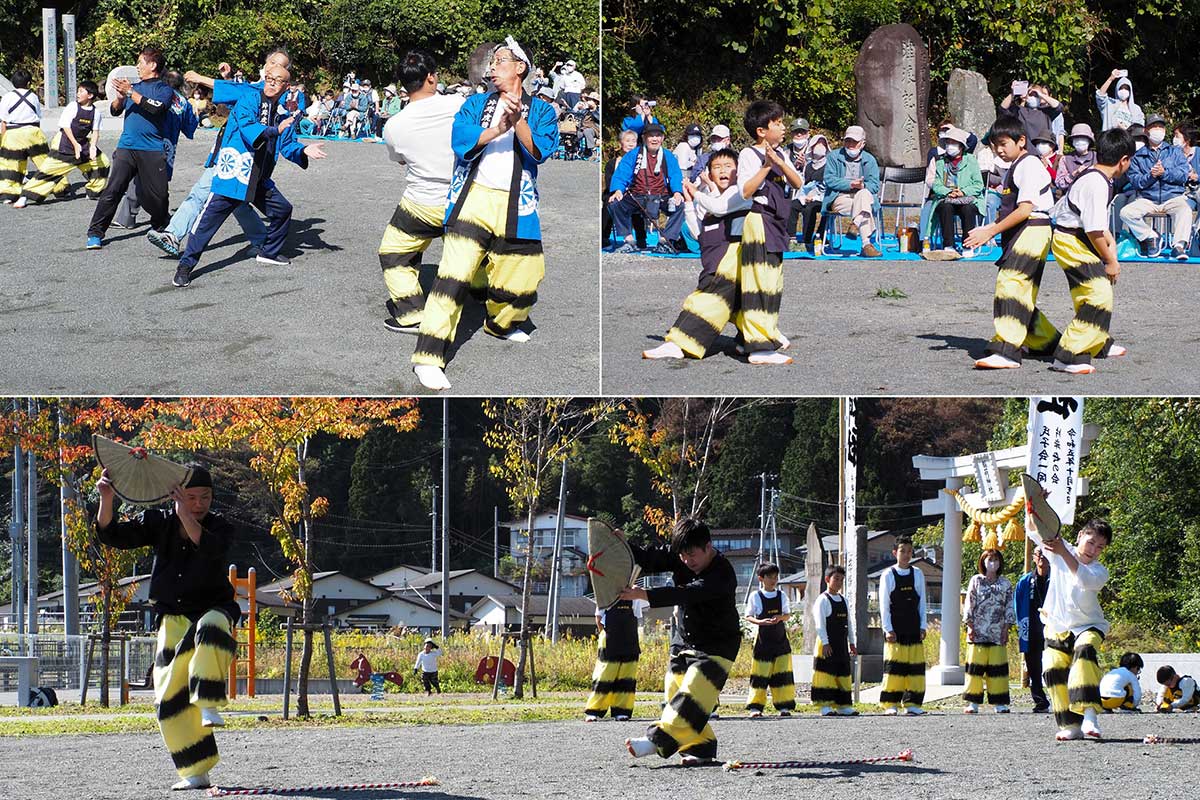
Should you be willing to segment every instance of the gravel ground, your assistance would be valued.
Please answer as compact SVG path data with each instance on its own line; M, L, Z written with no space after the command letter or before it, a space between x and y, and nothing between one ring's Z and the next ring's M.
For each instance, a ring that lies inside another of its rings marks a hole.
M1106 395L1139 394L1194 394L1200 391L1200 375L1192 355L1200 336L1188 299L1200 294L1200 272L1193 264L1125 264L1117 289L1113 336L1131 351L1126 358L1099 361L1096 375L1071 376L1049 371L1047 361L1028 360L1020 370L978 371L971 368L992 335L991 311L996 267L987 262L785 261L785 287L779 328L792 340L793 366L755 368L733 354L732 326L717 345L725 351L698 361L643 361L640 352L659 343L697 280L699 261L605 254L603 258L603 387L606 394L709 395L978 395L1070 392ZM1070 319L1071 305L1064 272L1051 262L1046 269L1040 298L1046 314L1061 328ZM894 288L907 296L891 299L876 295Z
M622 739L642 732L644 723L574 722L466 726L275 729L218 732L223 761L213 775L224 787L277 787L415 780L430 774L443 783L432 789L310 793L290 796L314 798L429 798L439 800L458 798L564 797L572 800L668 797L725 800L734 797L819 796L823 798L973 798L985 793L994 798L1183 798L1191 795L1196 745L1142 745L1145 733L1184 737L1200 736L1200 715L1122 715L1103 718L1106 742L1055 743L1051 717L1026 713L966 717L954 710L915 719L874 716L854 718L724 719L715 723L723 758L749 760L839 760L891 755L912 747L916 762L726 772L717 767L687 768L653 757L635 762L623 751ZM151 734L0 739L0 796L14 800L55 800L66 797L113 800L166 796L175 776L160 740Z
M274 178L296 209L285 254L294 260L286 269L263 266L246 257L244 238L234 219L227 221L200 262L194 283L184 291L170 286L176 263L144 241L147 223L132 231L111 228L103 251L85 251L85 232L95 204L84 197L18 210L0 205L0 368L5 392L16 394L407 394L423 391L408 367L416 336L389 332L383 326L386 293L375 252L403 189L402 170L388 161L383 145L324 142L328 159L312 162L306 173L289 163L280 164ZM540 181L547 273L531 318L538 328L529 344L501 342L481 333L482 306L469 303L459 329L460 349L447 369L455 394L596 393L599 380L598 216L594 213L597 163L554 161L544 166ZM194 141L182 140L171 192L174 207L186 196L212 143L212 131L201 130ZM425 258L421 282L429 288L442 250L435 241Z

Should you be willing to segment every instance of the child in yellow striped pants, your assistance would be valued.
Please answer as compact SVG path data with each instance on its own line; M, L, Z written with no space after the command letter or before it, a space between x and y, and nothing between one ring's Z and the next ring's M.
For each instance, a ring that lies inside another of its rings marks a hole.
M0 97L0 202L11 203L19 199L29 161L39 169L49 152L49 147L41 127L41 105L37 94L28 88L31 78L30 72L18 68L12 75L13 90Z
M854 716L858 713L852 705L852 657L857 655L854 637L853 623L848 612L848 604L842 594L846 571L841 565L830 565L824 572L826 590L821 594L813 608L813 613L817 639L815 647L811 693L812 703L821 706L821 716Z
M192 463L188 481L171 492L175 510L148 509L137 518L122 520L116 515L116 488L107 468L96 486L101 500L95 523L99 543L120 549L154 548L155 556L149 591L150 602L157 611L158 637L153 673L157 716L163 740L181 779L172 789L201 789L210 786L208 773L220 760L211 728L225 725L218 710L225 705L229 666L236 649L232 626L241 613L228 578L228 551L235 529L225 518L211 511L212 479L206 467Z
M905 714L915 716L924 715L925 672L924 641L926 626L926 593L923 573L911 564L913 550L911 537L902 535L897 538L892 550L897 563L881 575L879 593L881 624L885 637L883 682L880 699L886 715L897 715L902 707Z
M757 629L753 648L749 695L746 706L752 717L762 717L769 692L775 708L782 717L790 716L795 707L795 690L791 648L785 624L791 615L788 599L784 593L778 589L779 569L775 564L764 563L756 570L761 588L752 593L746 603L744 618Z
M965 713L976 714L985 700L990 701L997 713L1008 713L1010 700L1007 643L1011 628L1015 623L1014 589L1010 581L1001 574L1004 567L1003 554L998 550L989 548L982 552L978 561L978 572L969 581L963 615L967 633L966 684L964 693Z
M1050 563L1050 584L1042 612L1045 628L1044 677L1058 729L1056 737L1059 741L1102 738L1097 716L1103 708L1100 690L1102 674L1098 661L1098 650L1109 628L1098 600L1098 593L1108 580L1108 571L1098 558L1111 541L1113 531L1106 521L1095 519L1080 528L1074 547L1059 535L1044 540L1043 549Z
M706 764L717 757L717 738L709 722L739 650L742 636L736 599L737 577L731 562L712 546L711 534L706 524L692 518L685 518L677 522L670 546L645 547L631 546L636 564L646 573L672 572L674 585L649 589L631 588L622 593L622 599L646 600L651 607L680 606L681 614L672 636L671 657L666 687L671 694L658 721L649 727L645 736L625 740L626 749L635 758L656 754L665 759L679 752L685 765Z
M640 656L638 622L646 605L644 601L619 600L614 606L604 610L597 609L596 620L600 630L597 659L592 676L592 691L585 708L585 722L595 722L609 712L615 720L624 721L632 716L636 693L638 661Z
M99 135L102 113L93 103L99 87L92 81L86 80L79 83L76 101L65 108L59 120L59 130L50 147L50 155L44 159L23 189L14 207L23 207L30 201L37 203L43 202L52 194L58 194L68 187L67 176L76 168L87 178L86 189L88 198L97 199L107 182L110 165L108 158L98 148Z

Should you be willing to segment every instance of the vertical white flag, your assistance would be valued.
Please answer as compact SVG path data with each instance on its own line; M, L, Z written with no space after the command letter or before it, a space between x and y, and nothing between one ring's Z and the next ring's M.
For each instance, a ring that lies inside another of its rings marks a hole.
M845 487L844 529L847 542L853 534L856 523L856 482L858 457L856 423L856 398L848 397L845 404L845 417L843 426L846 438L844 444L845 462L843 466Z
M1073 523L1075 503L1078 491L1080 458L1083 445L1083 421L1084 399L1080 397L1030 397L1028 430L1029 440L1028 472L1049 492L1048 503L1059 514L1062 524L1067 525Z

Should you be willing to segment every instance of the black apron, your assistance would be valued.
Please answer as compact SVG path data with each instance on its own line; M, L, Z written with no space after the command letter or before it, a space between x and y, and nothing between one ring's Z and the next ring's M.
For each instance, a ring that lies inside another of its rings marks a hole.
M758 627L757 635L754 643L752 655L755 660L764 661L769 661L791 652L785 624L781 623L773 625ZM776 591L774 599L767 596L759 589L758 594L762 610L758 619L771 619L782 615L782 594L780 590Z
M1057 227L1057 230L1074 236L1090 251L1099 258L1101 257L1094 244L1083 228L1067 227ZM1086 169L1078 176L1071 188L1090 173L1102 174L1107 184L1107 198L1106 207L1111 204L1114 198L1114 190L1113 181L1093 166ZM1080 208L1070 199L1070 190L1065 197L1067 205L1074 214L1081 218Z
M909 567L909 575L901 575L896 567L892 567L894 587L890 594L890 606L892 627L898 643L908 645L920 643L921 622L919 612L920 599L915 588L915 567Z
M75 116L70 123L70 130L76 141L80 144L81 150L80 161L87 161L91 159L90 142L88 140L94 129L96 109L94 105L90 110L79 107ZM73 161L75 156L73 145L67 136L61 135L58 150L59 155Z
M715 274L722 259L725 255L729 244L740 242L741 234L734 234L734 222L743 219L750 212L747 208L718 218L713 222L701 221L701 230L698 240L700 247L702 269L701 276L711 276Z
M1000 208L997 217L998 222L1016 210L1018 193L1015 181L1015 176L1018 166L1024 159L1035 157L1025 153L1018 157L1009 168L1002 185ZM1026 227L1035 226L1049 226L1049 219L1037 218L1029 218L1022 224L1001 234L1002 255L997 264L1003 264L1007 258L1010 248ZM1052 183L1047 182L1038 194L1050 194Z
M787 225L790 209L790 202L787 196L784 178L773 166L771 171L754 195L755 201L750 211L760 213L763 218L764 231L767 252L781 254L787 250L788 244ZM767 163L766 155L751 147L763 166ZM766 198L766 204L758 202L759 197Z
M850 656L848 638L849 627L848 620L848 605L845 600L844 596L834 597L826 591L825 595L829 600L831 608L831 613L826 619L826 630L828 643L831 649L831 654L828 660L840 664L848 664Z
M633 612L633 600L621 600L604 612L605 646L600 659L607 661L637 659L640 654L637 620Z

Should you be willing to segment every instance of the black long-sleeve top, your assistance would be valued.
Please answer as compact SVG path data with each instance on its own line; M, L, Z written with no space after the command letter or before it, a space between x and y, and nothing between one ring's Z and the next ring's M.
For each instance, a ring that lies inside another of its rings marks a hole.
M228 578L228 552L235 533L234 525L218 514L210 512L200 521L202 532L199 545L188 539L176 512L149 508L136 518L120 522L115 509L112 523L104 527L96 526L100 543L119 549L133 549L150 546L155 550L149 593L150 602L158 613L183 615L195 620L211 609L222 610L235 623L240 616L240 608L234 599L234 592Z
M742 634L737 603L737 576L730 562L718 551L706 569L697 574L685 567L678 556L667 546L644 548L631 545L635 561L645 573L672 572L674 586L646 589L650 607L680 606L682 620L673 633L671 646L679 646L734 660L741 644Z

